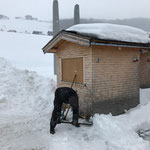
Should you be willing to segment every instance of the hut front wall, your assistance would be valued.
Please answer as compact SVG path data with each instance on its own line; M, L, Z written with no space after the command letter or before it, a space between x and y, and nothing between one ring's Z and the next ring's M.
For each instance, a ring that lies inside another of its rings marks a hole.
M71 87L72 82L66 82L62 81L62 70L61 65L62 59L67 58L74 58L83 57L83 84L75 84L73 85L73 89L77 91L79 97L80 111L81 115L82 113L87 114L85 115L91 114L92 109L91 105L92 101L91 91L92 87L92 49L87 47L82 46L69 42L65 42L65 43L61 45L57 51L56 55L57 59L57 85L58 87L62 87L66 86L67 87Z
M120 114L124 112L124 110L127 110L139 104L139 61L137 62L133 62L133 58L136 57L139 59L139 49L131 48L120 48L116 47L98 46L93 46L92 49L92 60L93 64L92 69L93 75L92 73L93 95L93 113L107 113L111 112L114 115Z
M150 88L150 53L142 53L140 57L140 88Z

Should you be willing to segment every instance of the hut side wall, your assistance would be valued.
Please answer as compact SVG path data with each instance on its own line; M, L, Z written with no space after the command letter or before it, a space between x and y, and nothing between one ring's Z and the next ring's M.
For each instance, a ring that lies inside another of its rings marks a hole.
M138 57L136 58L140 58L139 49L128 48L124 48L101 46L93 46L92 49L92 60L93 64L92 69L93 82L92 80L93 86L93 100L94 104L93 107L94 113L107 113L111 112L114 115L124 113L124 110L127 110L139 104L139 60L138 62L134 62L132 61L133 57Z
M71 87L71 83L70 82L66 82L62 81L62 75L61 60L65 58L72 58L83 57L83 63L84 71L83 76L84 84L75 84L74 83L73 88L75 91L76 89L79 96L80 112L81 113L83 113L87 115L91 114L92 109L91 104L92 106L92 98L91 94L92 84L92 49L90 48L85 47L69 42L65 42L65 43L61 45L57 51L56 55L57 59L57 86L60 87L66 86L67 87Z
M145 54L141 54L140 59L141 60L140 63L140 88L150 88L150 53L143 53Z

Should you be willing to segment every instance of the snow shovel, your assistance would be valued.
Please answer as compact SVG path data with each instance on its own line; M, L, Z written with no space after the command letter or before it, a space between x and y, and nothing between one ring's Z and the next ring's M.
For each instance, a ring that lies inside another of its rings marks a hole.
M92 126L94 124L92 122L88 122L86 123L79 123L79 125L81 125ZM70 124L72 124L72 122L61 120L61 123Z
M64 116L65 111L63 111L63 116L64 114L63 120L66 120L66 118L71 107L72 106L69 106L65 115ZM73 79L73 81L71 87L72 88L74 83L77 76L77 75L76 73Z

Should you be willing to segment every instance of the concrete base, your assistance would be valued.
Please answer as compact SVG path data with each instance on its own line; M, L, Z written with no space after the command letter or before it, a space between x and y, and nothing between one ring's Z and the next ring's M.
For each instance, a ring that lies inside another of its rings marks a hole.
M105 114L112 113L112 115L117 115L125 113L125 111L130 109L133 108L139 104L139 99L137 96L136 98L126 99L115 100L111 100L101 101L94 103L93 107L93 111L94 115L96 113Z

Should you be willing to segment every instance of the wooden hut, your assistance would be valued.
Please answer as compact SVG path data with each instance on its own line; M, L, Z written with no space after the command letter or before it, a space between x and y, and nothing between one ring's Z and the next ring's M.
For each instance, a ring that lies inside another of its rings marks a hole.
M140 61L140 88L150 88L150 51L148 50L141 50Z
M58 33L43 49L43 53L56 53L57 61L57 86L61 87L65 86L70 87L75 75L76 75L75 83L73 87L77 92L79 96L80 108L80 113L87 116L96 113L111 113L115 115L123 113L127 110L139 104L139 74L140 54L140 50L149 50L150 46L148 43L129 41L112 40L98 37L94 34L89 34L81 32L71 31L65 30Z

